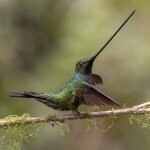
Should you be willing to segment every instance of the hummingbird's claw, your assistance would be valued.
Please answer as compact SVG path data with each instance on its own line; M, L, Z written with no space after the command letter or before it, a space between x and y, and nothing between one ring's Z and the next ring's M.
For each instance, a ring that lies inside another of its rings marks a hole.
M77 111L76 114L76 115L81 117L86 113L82 112Z

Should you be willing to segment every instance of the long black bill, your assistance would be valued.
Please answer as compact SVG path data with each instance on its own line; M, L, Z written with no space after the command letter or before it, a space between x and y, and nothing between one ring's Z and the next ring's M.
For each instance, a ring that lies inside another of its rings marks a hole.
M105 48L111 41L122 28L128 21L132 16L135 12L135 9L122 24L117 30L111 37L103 46L93 57L90 57L92 58L88 61L92 63L93 63L93 62L95 59Z

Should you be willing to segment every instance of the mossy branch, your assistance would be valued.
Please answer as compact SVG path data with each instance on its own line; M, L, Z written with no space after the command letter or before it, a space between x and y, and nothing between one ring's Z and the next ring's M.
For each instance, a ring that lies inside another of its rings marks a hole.
M68 120L73 120L82 119L93 118L100 117L104 118L105 117L116 116L133 115L139 115L150 114L150 107L147 106L150 106L150 101L139 105L134 106L130 108L124 108L111 110L105 111L94 112L86 113L82 112L81 115L72 115L74 114L68 115L54 116L50 115L37 117L29 117L31 116L25 117L22 116L18 117L7 117L3 119L0 119L0 128L6 128L15 125L32 124L42 123L53 122L64 122Z

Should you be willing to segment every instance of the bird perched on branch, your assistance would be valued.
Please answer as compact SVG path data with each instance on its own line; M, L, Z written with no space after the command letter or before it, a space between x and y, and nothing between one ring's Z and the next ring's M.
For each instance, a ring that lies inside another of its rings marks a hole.
M101 84L103 83L102 79L99 75L95 74L92 74L92 69L93 63L96 58L104 49L110 42L126 23L131 17L134 13L136 11L133 11L129 16L117 30L111 37L97 53L93 56L89 58L83 59L78 62L77 63L75 67L75 73L72 79L67 83L64 86L59 92L55 94L51 93L45 94L46 93L30 92L11 92L10 95L12 97L33 98L38 101L54 109L65 111L71 110L76 113L79 114L78 108L81 104L90 105L96 105L100 106L111 105L115 105L120 106L120 104L102 92L98 90L93 86L96 84Z

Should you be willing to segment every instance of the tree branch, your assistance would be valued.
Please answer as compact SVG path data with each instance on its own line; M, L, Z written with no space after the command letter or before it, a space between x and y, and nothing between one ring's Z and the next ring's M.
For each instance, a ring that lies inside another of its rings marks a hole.
M150 101L148 102L146 102L139 105L134 106L130 108L125 108L113 110L103 111L87 113L82 112L81 115L70 115L52 116L50 115L38 117L20 117L11 119L0 119L0 128L11 127L9 126L17 125L28 124L41 123L54 122L58 121L60 122L64 122L68 120L86 119L87 118L105 117L127 115L139 115L150 114L150 108L147 106L150 106Z

